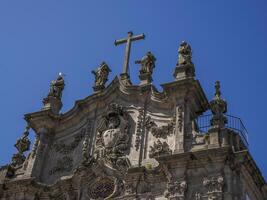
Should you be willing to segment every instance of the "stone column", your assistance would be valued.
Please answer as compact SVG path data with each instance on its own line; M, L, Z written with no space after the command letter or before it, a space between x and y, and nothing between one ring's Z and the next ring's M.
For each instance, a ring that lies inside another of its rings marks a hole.
M41 128L37 131L36 136L36 140L31 153L30 156L27 167L26 174L27 175L31 177L36 177L37 179L40 177L42 170L43 163L48 146L49 134L49 130L45 128Z

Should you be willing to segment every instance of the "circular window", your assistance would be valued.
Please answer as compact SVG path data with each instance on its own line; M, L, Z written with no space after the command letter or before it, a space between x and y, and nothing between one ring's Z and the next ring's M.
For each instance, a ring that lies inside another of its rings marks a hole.
M102 199L106 198L112 194L114 190L115 186L113 180L106 178L104 178L100 180L92 185L91 186L89 189L89 196L94 199Z

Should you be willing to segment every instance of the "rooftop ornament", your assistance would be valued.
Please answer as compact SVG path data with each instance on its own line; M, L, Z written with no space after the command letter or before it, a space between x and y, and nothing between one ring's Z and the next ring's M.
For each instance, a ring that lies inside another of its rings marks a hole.
M227 117L224 115L227 111L227 102L223 99L221 98L220 83L221 82L217 81L215 83L215 95L213 99L211 100L210 104L210 108L212 112L213 116L211 120L211 124L214 128L215 127L221 128L224 127L226 123L227 125Z
M27 125L24 132L23 133L22 137L17 140L15 146L18 152L14 154L13 154L11 163L8 166L8 174L6 174L10 177L14 175L16 169L21 167L26 159L24 153L30 149L30 145L31 143L28 137L29 133L30 127Z
M140 72L139 77L141 81L141 85L143 85L150 84L153 80L152 78L153 70L155 67L155 63L156 59L154 55L149 51L143 56L141 60L139 60L135 61L136 64L140 64L141 65L141 69L138 71Z
M43 103L44 105L43 110L49 110L49 109L55 114L59 114L59 112L62 107L62 101L61 103L62 93L63 92L65 85L64 78L64 74L60 72L56 80L52 80L50 84L50 89L48 94L46 98L43 99Z
M187 42L183 41L182 42L179 47L178 52L178 62L177 62L174 74L173 74L176 80L179 80L187 78L191 78L195 76L195 72L194 65L192 61L192 51L191 47Z
M128 33L128 37L123 39L115 40L114 44L117 46L118 45L126 43L125 58L123 67L123 71L121 75L121 79L126 83L124 84L131 85L129 74L129 63L130 57L131 45L133 41L142 40L140 39L145 39L145 35L143 34L138 35L134 36L133 33L134 32L129 31Z
M100 66L94 71L92 71L92 75L93 73L95 76L95 85L93 87L94 91L97 92L103 90L105 88L105 84L108 80L108 76L111 71L107 64L104 62L102 62Z

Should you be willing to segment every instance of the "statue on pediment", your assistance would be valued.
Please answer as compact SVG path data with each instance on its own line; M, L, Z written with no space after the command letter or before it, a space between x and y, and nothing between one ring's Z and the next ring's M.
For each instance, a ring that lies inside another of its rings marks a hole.
M147 84L151 83L153 79L152 78L153 70L155 67L155 63L156 59L154 55L149 51L150 52L147 52L145 56L143 56L141 60L139 60L135 61L136 64L140 64L141 65L141 69L138 71L140 72L139 77L141 81L141 85Z
M191 47L187 42L183 41L182 42L178 50L179 56L178 65L192 65L192 51Z
M99 91L105 88L105 84L108 80L108 76L111 71L107 64L104 61L97 69L96 71L92 71L92 74L96 75L95 76L95 83L94 88L93 86L94 91Z
M142 57L142 59L135 62L137 64L141 64L140 74L151 74L152 76L153 70L155 67L155 63L156 59L154 55L149 51L150 52L147 52L145 56Z
M50 84L50 90L48 96L55 97L59 99L60 101L62 96L62 91L63 91L65 86L63 74L61 73L60 72L56 80L52 80Z

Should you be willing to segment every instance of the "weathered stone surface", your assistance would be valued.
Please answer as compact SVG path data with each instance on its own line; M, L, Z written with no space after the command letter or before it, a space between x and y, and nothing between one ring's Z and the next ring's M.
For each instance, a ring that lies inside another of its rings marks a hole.
M100 89L92 95L76 102L74 107L69 111L60 115L49 108L37 112L26 114L25 119L36 135L35 142L28 156L20 157L28 148L28 141L24 135L16 145L19 151L15 156L19 164L15 166L10 164L5 167L0 168L0 199L7 200L30 199L28 200L47 199L81 200L90 199L152 199L159 200L163 199L178 200L243 200L248 196L254 200L261 200L266 199L266 183L239 134L226 126L216 126L216 120L208 131L200 132L196 119L211 107L214 116L224 116L226 110L221 101L218 88L214 100L210 105L198 80L194 79L193 66L191 59L191 47L184 42L179 49L180 54L176 80L162 85L164 91L160 92L151 84L143 85L136 85L126 84L125 79L116 77L107 87L103 87L106 79L101 80ZM153 63L143 63L143 67L148 67L148 71L152 76ZM61 102L60 96L49 95ZM118 43L129 42L132 36ZM128 66L127 62L123 71L127 74ZM189 72L182 71L190 68Z

